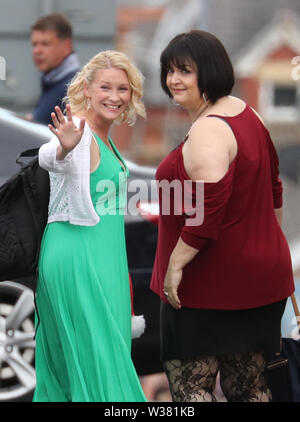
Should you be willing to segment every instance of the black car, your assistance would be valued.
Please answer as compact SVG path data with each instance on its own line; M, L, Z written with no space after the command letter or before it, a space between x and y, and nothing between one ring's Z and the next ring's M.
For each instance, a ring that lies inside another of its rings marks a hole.
M0 402L9 401L22 401L31 400L36 381L34 365L35 350L34 331L34 304L30 278L24 278L16 280L8 280L0 282ZM125 214L125 223L128 263L133 288L134 302L134 310L136 315L144 314L146 322L145 333L139 338L133 340L132 351L133 361L137 371L140 376L163 371L159 359L159 299L149 288L156 247L157 235L157 225L152 208L156 203L156 198L140 197L139 207L141 211L137 215ZM0 108L0 186L8 178L19 170L15 160L18 154L26 149L38 147L49 140L52 135L49 129L45 126L29 122L18 117L9 111ZM128 183L139 180L144 184L150 185L154 179L154 168L139 166L127 160L130 176ZM128 202L133 197L134 193L128 190Z

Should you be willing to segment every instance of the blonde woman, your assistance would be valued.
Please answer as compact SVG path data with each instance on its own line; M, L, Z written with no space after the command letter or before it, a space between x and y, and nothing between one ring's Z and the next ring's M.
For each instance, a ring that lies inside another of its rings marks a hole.
M37 384L33 401L63 402L146 401L131 359L131 305L124 232L124 217L121 211L125 204L128 170L124 161L108 134L113 123L124 123L133 124L137 115L145 117L145 110L142 101L142 75L123 53L112 51L104 51L92 58L74 78L68 88L66 100L66 117L57 106L52 115L53 125L48 126L55 136L40 148L39 161L41 166L50 172L50 189L49 216L41 247L37 293L37 306L40 323L36 332L36 368Z

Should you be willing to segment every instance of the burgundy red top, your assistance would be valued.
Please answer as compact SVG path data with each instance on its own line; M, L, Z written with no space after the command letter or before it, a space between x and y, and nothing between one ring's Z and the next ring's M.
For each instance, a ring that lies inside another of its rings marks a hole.
M279 301L291 295L294 290L293 272L288 244L275 216L274 209L282 207L282 187L278 170L278 158L269 133L248 104L241 113L233 117L214 116L224 119L230 126L235 136L238 147L237 155L222 179L215 183L204 183L204 218L202 224L195 226L187 226L188 217L186 207L181 215L177 215L174 191L170 189L170 199L171 203L169 215L163 215L162 210L163 190L160 186L162 180L172 181L179 180L182 184L188 179L192 185L192 195L195 202L197 182L191 181L184 167L182 149L185 140L164 159L157 169L156 178L159 183L159 196L160 210L157 248L151 283L151 288L163 301L167 302L163 293L163 284L170 256L180 236L184 242L200 251L192 261L184 267L182 280L178 291L182 306L194 308L219 309L244 309L262 306Z

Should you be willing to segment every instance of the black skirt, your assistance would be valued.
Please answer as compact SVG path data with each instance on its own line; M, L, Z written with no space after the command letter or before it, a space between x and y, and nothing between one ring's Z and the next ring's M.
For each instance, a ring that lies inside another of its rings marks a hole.
M176 359L192 359L203 356L218 356L238 353L257 352L275 353L280 351L281 321L286 303L286 299L276 303L261 307L242 310L215 310L184 308L176 310L170 305L162 302L160 315L161 325L161 361Z

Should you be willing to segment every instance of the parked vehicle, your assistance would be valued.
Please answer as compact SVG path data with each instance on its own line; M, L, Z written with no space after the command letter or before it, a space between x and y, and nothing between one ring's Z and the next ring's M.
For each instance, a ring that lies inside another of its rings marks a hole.
M24 401L31 400L36 381L34 365L35 350L34 331L34 301L30 277L25 277L17 280L7 280L0 283L0 402L7 401ZM144 375L162 371L159 359L159 298L150 291L149 286L155 253L157 236L157 225L151 209L147 208L149 197L140 197L137 215L125 214L125 224L128 260L134 295L134 309L136 315L144 314L146 322L146 329L144 334L139 338L133 340L132 353L133 360L139 375ZM18 117L9 111L0 108L0 185L19 169L14 160L20 152L27 149L38 147L49 140L52 135L46 126L29 122ZM145 185L149 186L154 178L154 169L137 165L127 160L130 175L128 183L140 181ZM128 201L132 200L135 193L128 191Z

